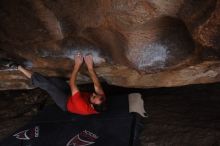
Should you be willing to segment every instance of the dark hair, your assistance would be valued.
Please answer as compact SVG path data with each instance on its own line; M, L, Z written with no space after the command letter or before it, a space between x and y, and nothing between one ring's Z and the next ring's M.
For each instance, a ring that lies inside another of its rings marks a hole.
M101 104L93 104L93 106L96 111L101 113L106 111L107 110L107 106L106 102L105 97L101 97L103 98L104 98L104 99Z

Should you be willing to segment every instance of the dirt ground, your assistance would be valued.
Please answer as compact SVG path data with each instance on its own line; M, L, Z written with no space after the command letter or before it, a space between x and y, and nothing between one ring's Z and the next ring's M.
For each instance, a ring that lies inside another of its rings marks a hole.
M145 103L145 107L148 114L148 118L144 119L144 127L142 130L140 137L141 144L144 146L216 146L220 145L220 107L219 109L220 101L220 92L219 90L220 84L198 85L189 86L174 88L146 89L130 89L111 86L104 84L104 88L109 96L122 93L127 94L133 92L141 92ZM53 104L48 95L43 91L39 89L32 90L6 91L0 91L0 140L13 133L18 128L25 124L40 110L48 104ZM91 85L80 86L82 90L91 90Z

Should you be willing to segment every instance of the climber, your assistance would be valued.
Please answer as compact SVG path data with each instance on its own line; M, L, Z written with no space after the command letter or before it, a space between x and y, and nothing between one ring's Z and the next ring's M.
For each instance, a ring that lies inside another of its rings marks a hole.
M22 72L25 76L31 79L33 85L47 91L52 98L58 106L60 108L64 111L66 111L77 114L84 115L97 114L105 111L106 109L106 98L105 94L94 69L93 64L93 56L91 55L87 55L83 57L80 53L77 53L74 58L74 62L75 62L72 73L70 79L69 85L63 80L57 78L44 76L36 72L32 72L26 69L21 65L18 64L11 60L7 60L4 65L11 69L17 69ZM87 67L90 76L94 84L94 88L95 92L91 93L83 92L81 92L76 84L76 79L80 68L84 61Z

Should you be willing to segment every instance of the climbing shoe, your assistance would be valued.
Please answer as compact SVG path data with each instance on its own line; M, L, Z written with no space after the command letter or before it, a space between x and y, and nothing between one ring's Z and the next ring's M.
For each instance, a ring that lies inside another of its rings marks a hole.
M18 69L19 64L12 60L8 59L0 59L0 66L6 69L11 69L15 70Z

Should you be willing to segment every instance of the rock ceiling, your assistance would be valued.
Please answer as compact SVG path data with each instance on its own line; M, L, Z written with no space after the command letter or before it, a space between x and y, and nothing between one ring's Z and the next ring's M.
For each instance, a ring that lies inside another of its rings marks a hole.
M0 0L0 57L16 59L19 62L24 64L33 71L37 71L50 76L54 76L69 77L73 64L73 57L75 53L79 51L83 54L92 53L94 57L97 73L102 79L110 84L128 87L146 88L179 86L191 84L199 84L216 82L220 82L220 0L205 0L201 1L187 0L78 0L36 0L32 1L28 0ZM30 83L22 74L15 70L10 70L0 67L0 90L11 89L26 89L33 88ZM87 72L83 66L79 78L79 83L86 83L90 82Z

